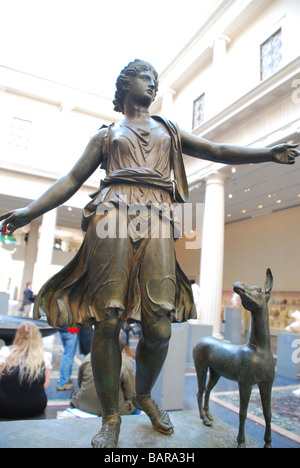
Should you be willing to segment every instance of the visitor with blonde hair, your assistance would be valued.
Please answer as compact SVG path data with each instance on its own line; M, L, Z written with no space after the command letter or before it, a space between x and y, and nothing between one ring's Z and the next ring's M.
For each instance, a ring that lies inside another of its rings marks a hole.
M0 351L0 418L11 419L19 419L37 416L43 413L47 405L47 397L45 391L49 384L50 380L51 361L52 357L51 353L45 352L43 348L42 338L38 327L32 322L26 321L19 326L13 344L10 348L4 346Z

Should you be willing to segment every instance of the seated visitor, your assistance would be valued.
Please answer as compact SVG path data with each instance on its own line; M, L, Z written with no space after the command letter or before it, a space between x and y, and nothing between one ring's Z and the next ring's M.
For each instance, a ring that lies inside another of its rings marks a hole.
M19 419L37 416L43 413L47 405L47 397L45 391L49 384L50 380L50 375L52 354L44 351L43 347L42 338L39 329L33 323L27 322L23 322L18 328L12 347L3 347L0 351L0 418L7 419Z
M101 416L102 414L98 398L97 397L91 363L91 356L89 353L84 359L79 369L78 382L79 389L72 392L71 397L70 406L77 408L83 411ZM122 353L122 364L120 376L119 402L120 414L124 415L128 415L135 412L135 408L132 401L132 397L134 389L135 381L132 365L129 358Z

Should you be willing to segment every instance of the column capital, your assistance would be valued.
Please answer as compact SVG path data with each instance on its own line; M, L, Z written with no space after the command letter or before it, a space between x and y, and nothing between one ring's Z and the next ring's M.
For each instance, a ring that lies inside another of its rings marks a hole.
M166 94L170 93L171 94L174 96L177 93L176 90L173 89L169 87L166 87L163 91L163 95Z
M174 96L176 93L177 92L170 88L167 88L163 90L162 97L162 107L161 109L162 115L172 115L173 105L173 100Z
M228 36L222 33L218 35L214 38L213 44L214 42L214 44L218 41L223 41L227 43L225 44L229 44L231 42L231 38Z
M204 181L206 185L213 184L220 184L224 185L229 178L230 180L231 175L227 170L221 171L215 170L213 171L212 171L205 176Z

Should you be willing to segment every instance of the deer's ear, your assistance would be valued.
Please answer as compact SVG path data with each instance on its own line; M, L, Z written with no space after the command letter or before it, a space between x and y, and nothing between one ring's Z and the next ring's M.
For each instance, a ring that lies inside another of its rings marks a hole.
M266 278L264 288L265 286L265 292L270 294L273 286L273 278L272 273L270 268L268 268L266 272Z

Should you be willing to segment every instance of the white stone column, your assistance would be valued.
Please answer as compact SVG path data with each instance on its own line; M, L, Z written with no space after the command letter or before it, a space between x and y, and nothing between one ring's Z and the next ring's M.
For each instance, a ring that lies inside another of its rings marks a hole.
M173 106L173 102L174 96L176 92L173 90L169 88L163 92L162 104L161 113L162 115L167 117L170 119L172 118Z
M50 275L50 268L52 260L53 248L56 223L56 219L57 213L55 209L44 214L42 222L38 247L37 259L34 270L33 281L33 290L37 293L44 283L49 279Z
M227 48L227 44L231 40L227 37L223 35L214 40L213 47L213 65L211 69L210 85L208 90L206 94L208 95L207 104L207 112L212 116L216 114L222 110L226 102L227 95L226 91L227 87L227 77L228 79L226 64Z
M220 36L214 41L213 48L213 65L215 70L221 71L224 66L226 58L227 48L227 42L229 42L229 38L224 36Z
M213 325L213 332L214 336L220 336L220 320L222 297L223 265L224 249L224 217L225 213L224 192L225 182L227 178L226 174L215 172L209 175L206 179L206 187L203 226L200 271L201 311L201 324Z
M19 298L22 299L23 297L23 292L25 288L27 282L32 282L33 278L34 266L36 261L37 255L38 234L39 226L39 221L36 219L30 223L26 246L25 255L23 274L21 288L19 292Z

